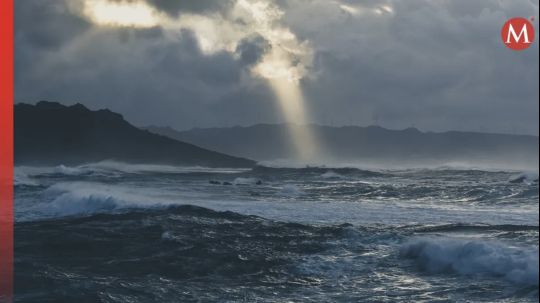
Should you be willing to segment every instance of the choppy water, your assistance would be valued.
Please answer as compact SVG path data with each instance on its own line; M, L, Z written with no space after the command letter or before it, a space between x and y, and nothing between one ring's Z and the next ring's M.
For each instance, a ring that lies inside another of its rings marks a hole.
M251 170L189 168L104 162L85 166L48 168L16 167L15 291L17 302L400 302L537 302L539 294L538 271L539 221L537 173L521 175L515 172L441 169L423 169L368 171L350 168L332 169L325 168L281 169L261 167Z

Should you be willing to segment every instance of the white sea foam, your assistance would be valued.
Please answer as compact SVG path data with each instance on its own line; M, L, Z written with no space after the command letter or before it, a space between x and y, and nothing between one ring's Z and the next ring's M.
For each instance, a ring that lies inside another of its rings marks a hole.
M73 176L93 174L102 173L106 173L100 170L89 167L85 165L77 166L72 166L59 165L57 166L17 166L14 168L15 174L24 175L31 177L39 177L53 175L58 175Z
M58 217L76 215L82 215L98 213L106 213L128 208L148 208L161 207L181 202L172 202L157 191L147 190L132 187L112 186L100 183L82 182L66 182L55 184L44 191L42 196L43 202L34 206L32 212L40 217Z
M261 181L260 180L256 178L252 178L238 177L239 178L235 178L233 182L234 185L254 185Z
M246 170L247 169L225 168L211 168L199 166L177 166L171 165L149 164L131 164L113 161L103 161L99 162L80 166L84 168L104 170L113 170L128 173L147 173L151 172L160 173L186 173L201 172L224 173L238 173Z
M343 176L331 170L329 170L321 175L322 178L327 179L342 179L343 177Z
M129 173L134 174L141 173L195 173L199 172L218 173L230 173L230 174L243 172L249 169L227 168L211 168L199 166L177 166L169 165L147 164L134 164L112 161L102 161L100 162L92 163L75 166L60 165L52 167L43 167L21 166L16 167L15 170L28 176L38 176L56 174L69 176L86 175L105 175L109 176L121 173Z
M15 169L14 172L14 177L13 181L15 186L39 186L39 182L38 181L34 179L29 177L25 172L19 169Z
M83 166L77 167L70 167L63 165L59 165L54 168L54 173L68 175L73 176L91 173L93 171Z
M282 196L292 197L296 197L301 195L305 193L297 186L292 184L286 184L279 190L278 194Z
M454 273L465 275L485 274L495 277L500 277L517 284L524 285L539 286L539 254L538 247L521 248L508 246L500 242L453 238L438 238L426 237L411 240L401 247L401 256L412 259L423 269L431 273Z

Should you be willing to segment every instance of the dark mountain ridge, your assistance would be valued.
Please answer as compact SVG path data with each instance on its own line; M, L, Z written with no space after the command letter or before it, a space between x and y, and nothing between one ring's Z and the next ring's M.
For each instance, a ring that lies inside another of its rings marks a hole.
M488 164L499 163L506 164L510 162L535 169L538 165L538 137L534 136L452 131L438 133L432 132L423 132L413 128L401 130L391 130L376 126L361 127L357 126L334 127L315 125L304 126L295 125L291 127L309 127L319 142L321 158L330 161L387 163L391 164L406 163L438 165L453 162ZM251 158L259 161L294 158L294 148L289 138L288 124L259 124L254 126L240 127L195 129L180 132L167 127L147 127L149 131L232 155Z
M14 108L15 132L14 144L15 160L16 165L57 165L61 164L72 165L105 160L113 160L131 163L145 163L206 166L211 167L251 167L255 165L254 161L232 156L198 147L192 144L181 142L174 139L142 130L130 124L119 114L106 109L93 111L80 104L65 106L57 102L40 101L36 105L24 104L16 104Z

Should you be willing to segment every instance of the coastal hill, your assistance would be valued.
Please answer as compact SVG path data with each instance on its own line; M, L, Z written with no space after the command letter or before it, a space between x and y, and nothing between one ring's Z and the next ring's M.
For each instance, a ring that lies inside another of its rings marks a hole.
M80 104L68 106L53 102L42 101L34 105L21 103L14 106L14 149L16 165L72 165L105 160L113 160L131 163L146 163L217 167L251 167L255 165L254 161L217 152L202 148L167 137L142 130L130 124L119 114L105 109L93 111Z
M487 165L497 167L516 166L514 167L536 169L538 165L538 149L539 139L535 136L452 131L436 133L432 132L422 132L415 128L400 130L391 130L376 126L361 127L357 126L336 127L315 125L306 126L277 124L260 124L248 127L201 128L184 131L177 131L168 127L146 127L149 131L203 147L233 155L263 161L294 158L294 148L289 139L289 127L309 127L319 142L321 158L330 163L356 163L392 165L442 165L450 163L461 163Z

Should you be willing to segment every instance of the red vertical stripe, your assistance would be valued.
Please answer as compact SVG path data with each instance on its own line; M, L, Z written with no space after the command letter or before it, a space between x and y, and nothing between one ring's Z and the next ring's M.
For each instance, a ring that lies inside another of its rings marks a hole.
M14 33L13 28L13 0L0 0L0 302L11 302L13 294L13 104L14 100L13 91L13 37Z

